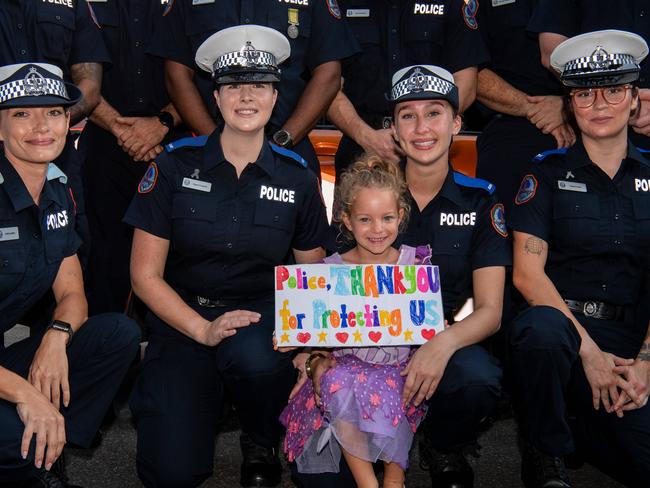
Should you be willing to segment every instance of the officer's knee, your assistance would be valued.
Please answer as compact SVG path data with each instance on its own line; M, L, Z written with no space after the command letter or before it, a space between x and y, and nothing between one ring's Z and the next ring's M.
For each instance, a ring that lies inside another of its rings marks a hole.
M570 320L558 309L548 306L536 306L528 308L514 319L509 335L509 346L514 350L546 349L558 347L574 348L579 347L579 335Z
M105 333L104 339L104 343L111 346L114 350L123 350L125 355L131 356L135 355L141 339L141 334L140 329L135 321L120 313L106 313L95 316L89 320L95 319L101 322L101 326Z
M502 377L502 370L497 360L489 354L486 350L479 346L469 346L458 351L452 356L445 370L445 376L442 387L448 390L458 390L463 389L469 386L490 388L498 390Z

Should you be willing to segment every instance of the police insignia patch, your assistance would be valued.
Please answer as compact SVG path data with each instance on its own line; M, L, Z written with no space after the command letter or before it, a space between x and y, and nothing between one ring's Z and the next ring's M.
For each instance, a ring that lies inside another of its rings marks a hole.
M327 7L331 15L337 19L341 19L341 12L337 2L337 0L326 0Z
M531 200L534 196L536 192L538 183L535 177L531 174L527 174L523 179L515 199L515 203L518 205L525 203Z
M150 192L154 188L157 181L158 173L158 169L156 163L152 162L149 166L142 178L138 186L138 193L144 194Z
M492 224L494 229L503 237L507 237L508 233L505 220L505 212L503 204L497 202L492 208L490 214Z
M478 29L478 23L476 18L479 7L479 3L478 0L464 0L464 2L461 9L464 21L468 27L474 30Z

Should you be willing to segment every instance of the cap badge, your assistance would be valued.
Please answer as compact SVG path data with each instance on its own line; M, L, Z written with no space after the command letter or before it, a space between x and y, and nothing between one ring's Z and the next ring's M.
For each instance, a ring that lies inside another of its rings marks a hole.
M29 96L40 96L46 94L46 89L47 83L44 77L37 71L35 67L32 67L24 78L25 94Z
M416 93L422 92L426 87L426 82L425 77L422 73L419 68L416 68L410 77L409 77L407 85L407 89L409 92Z
M240 54L239 62L244 66L259 65L260 61L261 53L252 45L251 41L247 41L245 46L241 49Z
M595 51L592 53L590 62L589 63L589 67L593 70L600 70L609 69L612 63L610 59L609 53L602 48L602 46L597 46Z

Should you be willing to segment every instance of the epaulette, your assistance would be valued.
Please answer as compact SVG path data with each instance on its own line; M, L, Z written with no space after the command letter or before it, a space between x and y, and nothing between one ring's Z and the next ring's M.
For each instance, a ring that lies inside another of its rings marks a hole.
M209 136L186 137L169 143L165 145L166 152L172 152L175 150L185 147L203 147L207 142Z
M645 154L650 154L650 149L640 148L641 147L636 147L636 148L640 153Z
M473 188L480 188L486 191L491 195L495 192L495 185L483 179L470 177L461 173L454 171L453 175L455 183L462 186Z
M568 148L565 147L544 151L536 155L533 159L534 162L538 162L543 160L550 155L557 154L564 154L567 152Z
M307 161L295 152L272 143L269 143L272 150L277 153L281 155L289 158L295 161L304 168L308 167Z

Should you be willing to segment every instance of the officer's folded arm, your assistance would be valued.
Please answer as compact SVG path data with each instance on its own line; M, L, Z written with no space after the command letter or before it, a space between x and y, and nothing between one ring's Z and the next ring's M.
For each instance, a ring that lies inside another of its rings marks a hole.
M602 400L607 412L611 411L610 405L614 405L620 396L617 390L617 377L612 371L616 363L627 364L627 360L602 351L569 309L553 283L544 271L548 255L548 243L539 237L523 232L513 231L513 283L531 306L550 306L559 310L571 320L581 338L581 343L579 353L586 376L592 390L593 402L596 410Z
M201 344L215 346L224 339L235 334L237 329L258 322L260 318L260 313L243 310L237 310L223 314L212 321L206 320L193 310L163 278L170 242L140 229L135 228L131 260L131 278L133 290L153 312L166 323Z
M476 97L477 85L477 69L474 65L460 70L453 73L454 79L459 91L459 110L461 114L473 103Z

